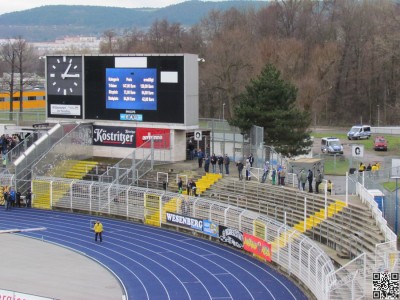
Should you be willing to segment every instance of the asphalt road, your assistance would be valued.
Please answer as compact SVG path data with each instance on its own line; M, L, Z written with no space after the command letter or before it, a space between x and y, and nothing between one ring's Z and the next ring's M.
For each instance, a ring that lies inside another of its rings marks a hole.
M352 145L363 144L358 140L347 140L349 139L344 140L340 139L343 146L344 155L347 159L352 160L354 166L358 166L361 161L367 166L370 162L372 164L376 162L380 163L382 167L389 168L391 167L391 159L395 157L400 157L394 153L390 151L386 152L387 151L369 151L364 148L364 154L362 158L358 157L352 157ZM321 149L321 138L314 138L313 151L313 156L317 156L322 154ZM331 136L330 134L326 136Z

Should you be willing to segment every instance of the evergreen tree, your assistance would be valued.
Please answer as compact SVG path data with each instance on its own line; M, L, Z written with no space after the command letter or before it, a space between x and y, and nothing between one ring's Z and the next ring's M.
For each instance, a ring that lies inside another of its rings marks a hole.
M301 111L295 106L297 91L296 87L280 78L280 72L273 65L268 64L257 78L251 80L250 85L246 86L246 91L238 96L237 103L234 108L234 118L230 120L230 124L238 127L244 132L249 132L252 125L264 127L264 144L273 146L277 152L289 157L307 153L312 143L308 128L311 122L311 118L309 112Z

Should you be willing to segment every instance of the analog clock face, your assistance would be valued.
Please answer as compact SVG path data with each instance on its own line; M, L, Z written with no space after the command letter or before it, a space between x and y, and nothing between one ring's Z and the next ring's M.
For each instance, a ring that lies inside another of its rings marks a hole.
M82 56L63 56L55 57L51 56L47 58L47 93L50 95L61 95L68 96L66 95L81 96L82 94Z

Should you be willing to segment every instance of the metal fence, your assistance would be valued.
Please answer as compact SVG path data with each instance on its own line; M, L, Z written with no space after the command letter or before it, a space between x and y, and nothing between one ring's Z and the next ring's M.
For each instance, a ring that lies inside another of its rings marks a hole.
M251 154L253 154L254 160L253 166L262 166L266 158L266 152L269 156L269 151L266 151L264 145L264 127L253 126L249 132L243 132L238 128L230 125L226 120L210 119L199 119L199 125L202 130L210 131L210 137L205 136L203 141L205 153L209 154L214 153L217 155L222 155L227 154L234 161L244 160L246 158Z
M0 122L3 123L14 124L17 126L28 126L32 125L36 123L41 123L45 121L46 117L46 113L44 109L40 110L32 110L23 112L15 111L11 112L5 111L0 111Z
M77 124L57 124L47 132L41 135L37 140L32 143L27 144L27 147L25 151L21 153L17 159L13 161L13 169L15 182L13 184L18 191L25 192L30 186L30 181L32 177L32 169L33 165L38 163L42 157L46 153L67 134L80 125ZM47 161L54 163L54 157ZM68 148L73 148L71 143ZM65 143L63 147L67 147ZM34 135L34 141L36 138Z
M145 206L145 198L159 199L156 212L159 216L161 224L172 224L167 222L165 215L166 211L204 220L208 220L221 225L237 229L245 233L256 235L256 227L263 226L263 239L273 245L272 261L288 274L295 276L319 299L360 299L369 297L372 284L372 273L383 271L399 272L399 253L396 249L396 241L376 245L376 253L363 253L348 264L339 269L335 270L331 260L324 251L319 248L315 242L292 228L262 214L239 207L237 201L242 200L237 198L230 204L216 202L210 199L186 196L158 190L115 184L43 177L37 177L42 182L48 182L48 185L39 185L35 188L34 193L48 193L52 208L122 217L131 220L144 222L149 213L149 209Z
M137 185L138 180L148 173L156 165L167 164L172 161L172 149L167 146L167 136L169 139L169 134L159 140L164 142L165 144L156 143L153 139L149 139L139 147L135 148L130 154L111 167L109 167L105 173L99 177L99 181L104 182L123 184L128 185L132 184Z
M334 267L329 257L309 238L277 221L260 214L234 206L220 203L205 198L191 197L162 191L115 184L51 178L45 177L36 177L42 182L48 181L48 186L42 191L38 190L45 185L40 185L34 189L34 193L49 193L52 209L65 209L73 211L84 211L90 213L97 213L141 221L145 221L146 209L144 203L144 199L149 197L161 199L159 213L168 211L196 218L209 220L218 224L237 229L245 233L254 234L256 222L264 227L265 240L280 245L273 248L272 261L280 265L282 270L300 279L314 294L319 299L326 299L328 294L327 287L334 284L335 278L327 275L334 273ZM165 216L161 216L161 223L166 223ZM181 204L184 200L186 204L184 211ZM175 207L169 204L175 200ZM33 197L33 205L35 205L35 197ZM64 192L60 198L60 191Z
M392 176L398 176L398 167L394 168L384 168L379 170L375 172L367 171L361 173L357 172L349 176L350 181L349 190L349 194L357 194L357 184L359 184L367 190L380 190L383 196L381 209L382 210L382 214L387 223L390 228L395 229L396 219L399 220L400 214L399 208L396 210L396 190L399 188L395 185L397 180ZM391 185L393 189L385 188L385 184ZM396 211L399 213L396 218ZM369 196L373 199L375 197Z

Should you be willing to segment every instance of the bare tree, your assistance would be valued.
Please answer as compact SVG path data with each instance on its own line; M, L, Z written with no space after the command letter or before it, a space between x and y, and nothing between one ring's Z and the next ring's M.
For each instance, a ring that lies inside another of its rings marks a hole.
M106 43L101 43L100 47L100 51L103 53L113 53L113 44L117 35L117 34L114 30L110 29L108 30L107 30L103 33L103 37L106 39Z
M12 40L8 40L8 42L4 44L1 48L1 58L5 63L10 73L9 74L9 78L5 78L3 75L3 84L8 91L9 91L10 99L10 121L12 118L13 107L14 89L14 79L16 67L16 63L17 57L14 43Z
M156 53L178 53L183 52L183 47L182 43L185 33L182 27L179 23L174 23L170 24L166 19L160 21L156 20L149 29L148 36L150 44Z

